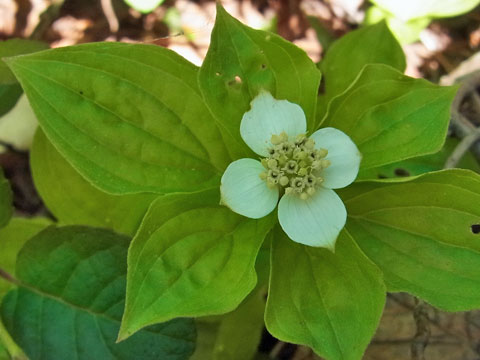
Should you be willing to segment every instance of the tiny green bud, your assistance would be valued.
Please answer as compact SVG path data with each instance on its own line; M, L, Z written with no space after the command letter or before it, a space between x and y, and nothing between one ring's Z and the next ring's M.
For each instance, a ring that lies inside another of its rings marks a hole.
M329 160L323 159L321 161L321 167L325 169L326 168L331 165L331 162Z
M276 170L278 168L278 164L277 160L273 159L269 159L267 162L267 165L269 169Z
M261 161L262 166L266 169L268 169L268 159L266 158L262 158Z
M307 185L308 186L313 187L315 184L317 179L316 178L314 175L311 174L309 175L305 178L305 182Z
M295 141L295 142L297 145L301 145L305 140L306 139L306 135L304 134L300 134L296 136Z
M287 195L292 193L293 191L294 190L290 187L286 187L288 188L285 188L285 194Z
M289 178L286 176L282 176L279 181L279 183L281 186L285 186L288 185L289 181Z
M266 171L262 171L264 172L261 172L259 176L261 178L259 179L266 180L268 176L268 175Z
M281 143L282 141L282 137L279 135L275 135L275 134L271 136L271 140L270 140L273 145L277 145Z
M284 142L288 141L288 135L284 130L280 135L282 141Z
M296 161L295 160L292 160L288 161L286 165L285 165L283 169L288 173L292 174L296 173L298 169L298 165Z
M308 194L306 193L302 193L301 192L300 197L302 200L307 200L308 198Z
M313 139L309 138L305 143L305 147L310 150L314 148L315 142Z
M299 170L298 171L298 175L303 177L304 176L308 174L308 169L304 167Z
M327 156L328 154L328 150L323 148L322 148L318 150L317 149L317 154L319 158L323 158Z
M307 193L309 196L313 196L314 195L316 191L315 188L311 187L310 186L307 190Z
M299 148L297 148L293 155L294 159L301 160L305 159L307 157L307 153Z

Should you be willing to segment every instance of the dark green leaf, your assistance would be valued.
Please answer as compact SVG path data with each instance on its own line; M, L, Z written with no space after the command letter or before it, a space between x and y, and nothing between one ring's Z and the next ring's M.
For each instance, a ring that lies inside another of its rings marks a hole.
M48 44L41 42L33 40L21 39L12 39L0 42L0 84L14 84L18 82L14 75L7 66L2 59L8 57L37 52L43 50L48 49Z
M21 218L13 218L6 227L0 229L0 246L2 250L0 253L0 268L12 274L14 273L17 256L20 250L27 241L50 224L51 222L44 218L33 218L29 219ZM12 283L0 280L0 301L10 289L14 287Z
M480 176L468 170L445 170L423 175L410 181L360 182L338 192L346 204L348 216L347 228L363 251L384 272L385 280L390 291L407 291L423 299L440 308L451 311L467 310L480 307L480 234L476 234L471 226L480 223Z
M347 89L355 80L358 75L365 65L376 63L389 65L401 72L405 70L406 65L405 56L402 49L384 22L363 28L350 32L335 42L329 49L320 66L323 76L324 86L319 100L317 113L318 125L327 111L328 104L335 97Z
M6 225L10 219L12 215L13 211L12 204L12 192L8 180L4 176L3 171L0 167L0 228Z
M301 106L306 115L309 129L313 128L315 114L317 91L320 78L320 73L304 51L274 34L249 28L232 17L217 2L217 16L211 39L209 50L199 73L199 84L206 102L214 115L221 123L226 137L229 141L229 148L236 157L248 155L250 151L240 138L240 122L244 113L249 110L251 101L261 89L267 89L276 99L286 99Z
M273 215L259 220L254 220L239 216L226 207L219 205L219 189L190 194L174 194L158 198L151 206L129 250L128 263L127 302L119 339L126 338L145 326L178 317L202 316L222 314L234 310L254 287L257 280L255 269L255 260L263 240L272 226Z
M356 144L363 156L361 168L366 169L379 166L417 156L433 153L440 150L445 140L450 114L450 106L456 92L456 87L441 87L424 80L411 78L403 75L392 67L379 64L372 64L365 67L353 85L345 92L330 103L329 111L321 127L334 127L348 134Z
M123 194L147 192L163 193L193 191L217 184L221 173L230 161L219 132L206 107L197 87L197 68L175 53L159 46L116 43L93 43L72 47L60 48L35 54L10 59L9 64L21 83L47 137L67 161L94 185L112 194Z
M146 359L179 360L188 358L193 351L194 330L192 321L180 319L143 330L128 340L119 344L115 344L124 305L126 258L129 239L105 230L82 227L67 227L55 229L51 227L31 239L21 251L17 260L16 274L20 284L19 288L8 293L3 302L1 310L2 319L15 340L24 350L31 360L42 359L47 360L72 359L130 359L135 360Z
M34 139L30 157L32 172L36 188L46 205L59 222L65 224L77 224L111 228L118 232L133 235L137 229L150 204L158 195L152 194L111 195L98 190L80 175L59 153L39 129Z
M0 117L9 112L15 105L23 92L21 86L15 83L13 84L0 84Z
M279 228L272 243L272 270L265 320L270 333L281 340L309 346L318 354L329 360L357 360L361 358L377 327L382 313L385 301L385 288L380 270L360 251L347 231L343 230L337 241L335 254L324 248L309 247L294 242L287 238Z

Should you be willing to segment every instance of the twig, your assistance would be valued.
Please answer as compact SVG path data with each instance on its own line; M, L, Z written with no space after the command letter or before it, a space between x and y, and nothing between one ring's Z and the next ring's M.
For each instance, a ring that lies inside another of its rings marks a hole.
M113 10L112 0L101 0L101 4L102 10L103 11L109 25L110 31L113 33L117 33L119 29L119 22L116 16L114 9Z
M422 300L415 298L415 302L416 304L414 310L413 315L416 325L417 330L415 335L412 341L411 348L411 352L412 360L425 360L425 356L424 351L428 344L430 337L431 332L430 330L428 312L429 305Z
M449 168L455 168L458 163L461 159L468 151L476 141L480 139L480 127L472 131L469 135L464 137L461 141L456 147L452 153L448 158L445 164L444 168L448 169Z
M276 359L282 350L283 348L286 344L285 342L279 341L273 348L270 353L269 356L269 358L274 359Z

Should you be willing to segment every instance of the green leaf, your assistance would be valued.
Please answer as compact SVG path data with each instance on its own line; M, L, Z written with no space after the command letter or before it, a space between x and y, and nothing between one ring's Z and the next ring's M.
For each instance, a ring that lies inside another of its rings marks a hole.
M47 137L61 154L79 172L97 187L112 194L123 194L147 192L163 193L192 191L209 187L219 182L219 177L230 161L219 132L206 107L197 87L197 68L172 51L152 45L113 43L93 43L71 47L59 48L31 55L9 59L9 65L19 79Z
M0 228L5 226L11 218L13 212L12 203L12 192L8 180L4 176L3 171L0 167Z
M385 288L380 270L365 257L346 230L342 231L337 241L335 254L326 249L310 247L295 243L286 237L279 228L272 244L272 268L265 320L269 332L280 340L309 346L319 355L329 360L352 360L361 358L376 329L382 313L385 300Z
M4 115L10 111L15 105L23 92L21 86L18 84L0 84L0 117ZM3 120L0 120L0 124L1 122Z
M353 83L360 72L366 65L376 63L389 65L403 73L406 66L405 56L402 49L384 22L374 25L366 27L350 32L338 40L329 48L324 59L320 64L320 68L322 72L324 85L321 95L318 100L317 119L317 126L327 111L328 105L332 99L340 94L344 91Z
M162 4L164 0L125 0L126 3L130 6L136 10L144 13L148 13L152 11L156 8L161 4Z
M197 319L197 345L195 353L190 360L252 360L257 353L257 349L260 342L262 333L264 326L265 292L266 288L263 287L253 292L232 312L222 316L218 319Z
M118 232L130 235L135 233L150 204L158 195L152 194L112 195L100 191L82 177L59 153L40 130L36 133L30 155L31 168L36 188L47 207L61 224L76 224L110 228Z
M480 235L473 232L471 225L480 224L480 176L470 171L457 169L441 171L420 176L410 181L360 182L352 185L338 192L347 207L348 219L346 227L363 251L384 273L386 283L389 291L407 291L442 309L450 311L461 311L480 307Z
M328 113L321 127L334 127L348 134L356 144L363 156L361 168L366 169L379 166L413 157L434 153L440 150L445 140L450 114L450 107L456 92L457 87L444 87L435 85L423 79L416 79L405 76L395 69L383 64L366 65L352 86L340 96L336 97L330 104Z
M145 326L177 317L194 317L221 314L231 311L236 308L256 284L255 260L260 247L266 235L272 226L273 215L259 220L254 220L239 216L226 207L219 205L219 189L215 189L191 194L174 194L158 198L151 206L129 250L128 262L127 301L119 339L124 339Z
M240 122L244 113L249 110L251 101L261 89L268 90L276 99L286 99L301 106L306 115L309 129L313 129L317 92L320 79L320 73L305 52L289 42L274 34L249 28L230 16L217 1L217 15L208 52L199 73L199 84L207 105L223 127L224 133L229 142L229 150L235 153L235 157L244 157L251 153L240 137Z
M0 268L8 272L13 274L15 270L17 255L23 246L28 240L48 226L51 222L45 218L33 218L29 219L21 218L13 218L6 227L0 229L0 246L2 250L0 253ZM0 301L8 291L15 286L11 283L0 280Z
M0 85L11 84L16 84L17 80L13 74L5 63L2 58L32 53L47 49L49 48L48 44L41 42L33 40L21 39L12 39L0 42Z
M399 0L372 0L370 1L404 21L426 17L433 18L450 17L465 13L471 10L479 4L480 4L480 0L409 0L397 1Z
M461 141L455 138L448 137L443 148L437 153L414 158L374 168L367 169L360 171L357 177L357 180L362 180L388 178L415 176L434 171L442 170L448 157L449 157L456 147ZM457 165L458 168L469 169L480 173L480 166L471 152L467 152Z
M86 359L155 359L176 360L187 359L193 351L193 342L195 334L192 320L181 319L146 329L121 344L115 344L124 305L126 258L129 239L105 230L74 226L56 229L52 227L45 230L30 240L21 251L17 260L16 274L20 284L18 289L8 293L2 304L1 315L6 327L31 360Z

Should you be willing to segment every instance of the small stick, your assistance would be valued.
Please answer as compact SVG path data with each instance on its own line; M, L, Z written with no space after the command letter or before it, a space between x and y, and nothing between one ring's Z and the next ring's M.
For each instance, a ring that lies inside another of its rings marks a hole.
M448 169L449 168L454 168L470 148L476 141L480 139L480 128L476 129L468 135L464 137L461 141L456 147L452 153L448 158L445 164L444 168Z
M117 33L119 29L119 22L116 16L111 0L101 0L101 4L102 10L103 11L109 25L110 31L113 33Z
M430 330L428 314L428 305L422 300L415 298L415 303L416 303L413 314L414 319L416 324L417 330L412 342L411 347L411 352L412 360L425 360L425 356L424 351L428 344L430 337L431 332Z

